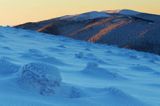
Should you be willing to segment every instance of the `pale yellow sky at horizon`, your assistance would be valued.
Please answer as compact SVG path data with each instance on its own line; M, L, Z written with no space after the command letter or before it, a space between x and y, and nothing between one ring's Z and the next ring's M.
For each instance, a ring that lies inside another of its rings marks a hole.
M76 14L91 11L99 11L117 9L130 9L149 13L160 14L160 0L151 0L153 1L145 0L57 0L59 1L55 0L0 0L0 25L15 25L27 22L33 22L48 19L60 16L67 15Z

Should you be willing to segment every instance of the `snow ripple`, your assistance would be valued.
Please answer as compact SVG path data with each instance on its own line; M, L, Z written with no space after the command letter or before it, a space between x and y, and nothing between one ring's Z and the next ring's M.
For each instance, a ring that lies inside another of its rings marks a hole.
M12 63L7 59L5 57L1 57L3 58L0 58L0 75L10 75L14 73L18 72L20 66L16 65L17 64Z
M82 74L83 72L84 74L92 76L101 78L114 79L126 79L124 78L118 74L113 72L111 72L103 68L99 67L97 63L91 62L89 62L86 67L82 70Z

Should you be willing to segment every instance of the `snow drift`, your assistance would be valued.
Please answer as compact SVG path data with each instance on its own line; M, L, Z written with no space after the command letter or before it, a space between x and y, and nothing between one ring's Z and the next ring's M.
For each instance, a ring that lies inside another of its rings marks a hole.
M0 105L3 106L63 106L149 106L159 106L160 104L159 100L160 96L159 88L160 82L160 70L159 72L160 57L156 55L140 52L132 51L115 47L78 41L63 37L51 36L47 34L31 31L12 28L6 27L0 27L0 35L2 36L0 40Z

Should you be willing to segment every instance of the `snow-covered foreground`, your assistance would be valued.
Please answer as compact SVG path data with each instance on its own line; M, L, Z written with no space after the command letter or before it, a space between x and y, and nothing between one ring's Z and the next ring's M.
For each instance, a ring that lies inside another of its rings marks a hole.
M53 36L35 32L11 28L7 28L1 27L0 30L0 106L160 106L160 67L159 69L160 62L160 57L156 55L122 49L117 48L103 45L93 44L85 42L79 41L75 41L68 38L58 37Z

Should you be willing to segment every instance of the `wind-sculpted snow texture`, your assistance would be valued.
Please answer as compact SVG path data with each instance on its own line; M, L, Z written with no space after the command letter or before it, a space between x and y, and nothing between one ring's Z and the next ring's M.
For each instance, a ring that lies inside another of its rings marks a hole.
M0 106L160 106L160 91L159 93L160 86L160 57L156 55L147 53L133 51L125 49L121 49L111 46L102 45L89 43L80 41L75 41L69 38L53 36L42 33L6 27L0 27Z

